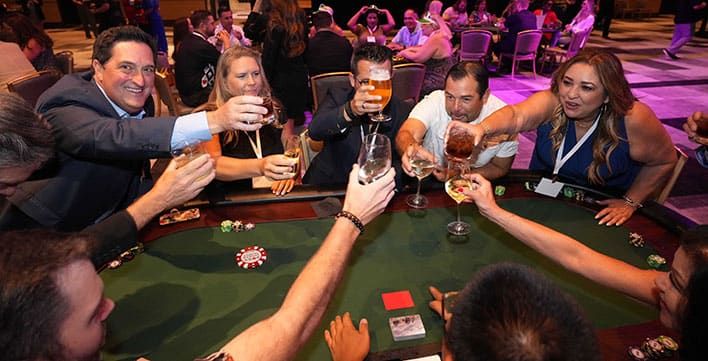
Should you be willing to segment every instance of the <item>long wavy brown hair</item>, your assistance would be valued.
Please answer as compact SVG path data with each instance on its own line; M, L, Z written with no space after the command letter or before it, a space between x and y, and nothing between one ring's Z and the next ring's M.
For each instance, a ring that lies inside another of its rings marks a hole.
M273 29L277 27L281 27L285 30L285 34L284 44L282 44L282 53L289 58L295 57L300 55L305 51L305 47L304 14L303 10L299 7L296 0L270 0L270 10L268 13L269 18L268 25L268 37L271 37Z
M223 106L231 97L242 95L237 93L228 87L228 77L231 63L243 57L248 57L254 59L258 65L262 81L262 85L258 95L263 97L271 94L271 88L266 78L261 61L261 54L257 51L247 47L236 46L227 49L220 57L217 64L216 73L215 85L213 93L215 96L213 109ZM237 131L230 130L223 134L223 143L226 144L239 141ZM278 102L274 98L273 102Z
M604 185L604 180L600 175L599 169L602 163L606 164L610 173L612 172L609 160L612 153L623 139L619 135L620 125L628 111L632 108L635 98L624 75L622 64L618 58L610 52L599 49L584 49L578 55L561 65L554 73L551 84L551 90L557 97L559 93L559 86L568 69L574 65L581 63L590 65L596 72L609 102L601 106L601 116L597 130L597 135L593 144L593 160L588 169L588 180L593 184ZM554 151L557 152L564 137L569 122L561 104L556 107L551 123L552 127L550 134Z

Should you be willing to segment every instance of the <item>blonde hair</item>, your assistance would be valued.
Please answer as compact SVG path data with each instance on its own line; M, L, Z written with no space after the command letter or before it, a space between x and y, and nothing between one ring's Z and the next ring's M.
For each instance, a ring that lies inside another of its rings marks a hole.
M261 59L261 54L257 51L246 47L236 46L227 49L220 57L217 64L214 90L212 93L213 103L210 105L214 108L222 107L231 97L242 95L236 93L228 87L228 78L231 64L240 58L247 57L254 59L258 66L261 78L261 87L258 96L266 96L271 95L271 88L266 78ZM225 144L238 141L238 136L236 131L231 130L223 133L223 143ZM274 98L273 102L278 102Z
M620 137L619 130L626 114L632 107L635 100L624 74L620 60L610 52L599 49L585 49L576 56L560 66L553 75L551 86L551 91L557 96L559 92L559 86L568 69L575 64L581 63L589 65L595 70L609 102L603 104L600 109L600 118L597 130L597 135L592 145L593 160L588 169L588 179L592 184L603 185L604 181L600 174L599 168L604 162L611 174L610 157L612 153L618 146L621 140L628 141ZM568 119L563 109L562 105L558 105L555 110L551 122L552 129L549 135L552 141L553 149L556 153L565 136L565 132L568 125Z

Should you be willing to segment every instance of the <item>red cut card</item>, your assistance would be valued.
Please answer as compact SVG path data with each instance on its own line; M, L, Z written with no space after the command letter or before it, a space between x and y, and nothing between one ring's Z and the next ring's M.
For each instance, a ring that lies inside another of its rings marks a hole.
M386 310L388 311L407 308L414 307L414 303L411 295L408 290L403 290L405 291L400 291L384 293L382 295L383 302Z

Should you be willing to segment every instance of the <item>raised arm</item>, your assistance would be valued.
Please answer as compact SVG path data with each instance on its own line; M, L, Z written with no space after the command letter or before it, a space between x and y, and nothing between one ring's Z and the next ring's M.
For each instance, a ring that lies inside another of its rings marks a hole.
M469 176L473 184L472 190L466 191L465 195L477 205L481 214L501 227L507 232L525 244L571 271L579 274L597 283L624 293L643 302L656 306L658 302L654 282L659 272L651 270L642 270L626 263L595 251L574 239L554 230L509 212L501 208L496 204L490 182L477 174L473 174Z
M347 23L347 26L352 32L356 33L357 29L357 24L362 13L363 14L368 8L368 6L363 6L362 8L353 15Z
M445 35L438 34L433 36L420 46L407 48L399 52L398 55L417 63L424 63L428 60L433 56L440 45L440 41L445 41L440 37Z
M318 325L337 286L341 279L351 251L360 232L348 218L340 217L335 222L330 232L320 247L300 273L287 294L280 309L272 316L252 326L229 342L223 349L239 360L285 360L292 359L298 350L309 338ZM384 177L367 185L360 185L357 179L358 166L354 165L349 177L349 183L343 209L357 216L365 225L381 213L394 194L394 171L390 170Z
M382 29L385 34L389 33L395 26L395 20L394 18L388 9L381 9L381 13L382 11L386 16L387 20L387 24L381 25Z
M512 105L508 105L496 111L486 118L479 124L463 124L474 140L475 146L482 140L484 136L493 136L501 134L512 134L524 131L535 129L543 123L551 119L554 110L559 103L558 99L550 90L546 90L535 93L520 103Z
M620 225L630 218L637 208L637 203L641 203L658 193L670 175L677 161L677 156L670 137L664 127L650 108L636 100L633 106L625 117L625 121L630 148L630 156L632 160L642 163L642 168L625 195L631 202L619 199L612 199L600 202L608 207L598 212L595 218L600 219L599 223L609 225Z
M422 147L427 128L423 122L414 118L408 118L403 124L396 135L395 142L395 146L397 151L401 157L402 168L408 176L415 177L410 164L410 158L416 153L436 163L437 161L432 153ZM437 175L441 172L437 169L435 171L436 178L440 179Z

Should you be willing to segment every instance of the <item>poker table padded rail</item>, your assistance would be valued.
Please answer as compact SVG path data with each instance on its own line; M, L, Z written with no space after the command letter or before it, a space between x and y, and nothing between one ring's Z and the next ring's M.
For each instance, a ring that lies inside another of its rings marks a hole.
M118 269L103 272L107 295L116 301L116 309L108 321L109 334L105 349L105 359L132 359L143 355L153 360L189 360L215 351L233 336L277 310L294 279L329 231L333 219L317 219L307 202L204 208L202 220L165 227L152 225L142 234L148 243L145 253ZM438 352L443 322L426 306L431 297L426 288L432 284L443 290L460 290L477 269L491 263L510 261L528 265L547 275L578 301L598 329L604 359L624 359L628 341L638 345L644 338L668 332L656 322L656 310L569 272L527 247L481 216L473 205L462 205L463 218L473 226L472 234L465 238L450 238L445 225L455 217L454 203L440 191L430 191L430 209L423 212L408 212L402 196L397 196L384 214L369 224L353 250L346 272L319 328L298 356L297 360L327 360L330 356L321 333L335 315L350 311L355 320L367 317L371 333L371 359L407 358ZM635 216L625 227L599 227L593 219L594 211L579 203L545 198L523 190L519 183L507 184L507 193L498 199L502 207L576 238L593 248L643 268L647 267L646 256L653 252L651 245L670 262L676 246L676 234L642 215ZM393 342L387 318L414 313L421 314L427 333L424 339ZM268 251L268 259L264 265L253 270L242 270L235 265L234 256L238 249L257 244ZM415 303L415 308L387 312L383 306L380 293L409 289ZM217 223L226 218L257 222L255 230L239 233L221 233ZM634 248L627 243L629 230L644 232L647 248Z

